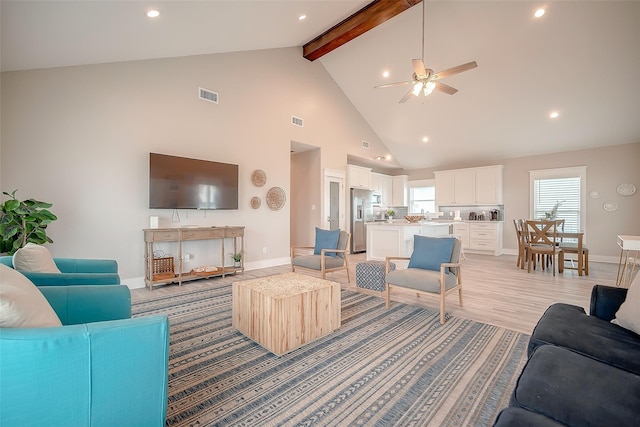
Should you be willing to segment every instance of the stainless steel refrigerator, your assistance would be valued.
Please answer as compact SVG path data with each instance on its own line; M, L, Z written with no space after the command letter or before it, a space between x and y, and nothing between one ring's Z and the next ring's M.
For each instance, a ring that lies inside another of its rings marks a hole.
M351 253L366 252L366 228L365 223L374 221L373 202L373 192L368 190L356 189L351 189Z

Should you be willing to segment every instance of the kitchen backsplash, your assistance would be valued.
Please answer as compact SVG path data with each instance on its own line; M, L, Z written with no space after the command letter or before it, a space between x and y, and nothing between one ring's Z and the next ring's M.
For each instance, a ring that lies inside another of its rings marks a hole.
M498 220L504 220L504 205L463 205L461 206L440 206L440 211L444 214L440 219L454 219L456 212L460 211L460 216L462 220L477 219L482 216L486 220L491 220L491 211L498 211ZM471 216L476 216L473 218L469 217Z

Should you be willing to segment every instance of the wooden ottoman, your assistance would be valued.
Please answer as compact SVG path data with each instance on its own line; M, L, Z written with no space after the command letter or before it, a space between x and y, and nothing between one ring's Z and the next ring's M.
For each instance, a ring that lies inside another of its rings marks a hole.
M232 326L276 355L282 355L339 328L341 323L341 288L339 283L295 273L287 273L267 277L233 283L232 296Z

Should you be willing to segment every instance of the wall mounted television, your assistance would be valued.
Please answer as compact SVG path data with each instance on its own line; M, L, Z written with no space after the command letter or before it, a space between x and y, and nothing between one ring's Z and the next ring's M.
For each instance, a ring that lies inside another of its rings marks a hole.
M166 155L154 153L150 153L149 162L149 209L193 209L238 210L238 165Z

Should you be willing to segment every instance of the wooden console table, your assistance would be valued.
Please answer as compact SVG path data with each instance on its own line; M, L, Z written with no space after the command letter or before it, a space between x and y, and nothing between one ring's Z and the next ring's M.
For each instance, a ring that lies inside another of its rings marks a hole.
M176 282L180 285L185 281L217 276L221 276L244 271L244 259L241 260L240 267L224 266L225 238L233 238L233 253L243 253L244 243L244 226L233 226L213 227L192 227L178 228L144 229L145 251L145 283L152 291L154 285L172 283ZM182 253L183 242L194 240L221 240L220 263L219 269L215 271L194 273L182 273L183 262ZM177 262L178 266L177 271L169 277L154 278L154 253L153 246L155 242L177 242L178 250ZM238 239L240 248L238 252Z

